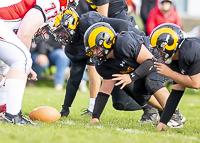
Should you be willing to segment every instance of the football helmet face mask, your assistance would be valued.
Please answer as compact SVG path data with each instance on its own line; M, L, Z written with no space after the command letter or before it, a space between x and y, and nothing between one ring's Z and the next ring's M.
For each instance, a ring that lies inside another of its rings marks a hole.
M169 23L165 23L158 26L151 32L150 37L150 41L153 48L157 48L159 52L159 54L162 59L164 63L169 64L170 64L175 53L180 46L181 42L183 41L184 37L183 33L179 26L178 26L174 24Z
M79 23L79 16L76 12L72 7L70 7L62 14L57 16L56 18L55 25L56 29L53 32L53 34L56 40L57 41L63 44L68 44L72 39L76 31L76 29Z
M42 42L43 41L47 41L49 38L49 33L51 33L51 28L48 24L38 29L36 33L34 35L33 40L34 40L36 44Z
M112 46L115 42L115 40L116 34L114 30L108 23L102 22L98 22L98 23L91 25L87 30L84 35L84 40L86 55L89 56L90 56L91 60L99 65L106 60L107 55L109 54L112 48Z

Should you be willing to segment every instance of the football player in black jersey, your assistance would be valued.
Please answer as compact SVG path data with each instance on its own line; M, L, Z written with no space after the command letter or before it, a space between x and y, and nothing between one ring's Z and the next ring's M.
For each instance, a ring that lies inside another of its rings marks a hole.
M90 57L86 55L85 49L83 41L83 36L85 32L89 26L100 21L108 22L112 25L117 32L126 31L130 31L128 30L134 31L142 36L145 33L133 27L131 22L123 20L112 18L108 18L101 15L98 12L92 11L82 15L81 16L78 21L80 23L75 26L75 21L77 21L74 10L70 9L62 16L57 18L55 25L61 24L65 28L64 33L68 33L65 30L70 32L74 27L74 34L72 39L67 38L63 36L58 36L61 35L61 27L54 31L54 35L57 35L56 39L66 45L65 52L72 62L72 65L70 75L66 89L66 93L62 111L61 112L61 116L68 116L69 112L69 108L72 104L77 92L79 84L81 80L86 64L88 64L96 70L93 62L90 61ZM148 105L143 107L138 104L123 91L118 88L120 87L115 87L112 92L113 107L118 110L124 110L131 111L143 109L145 113L141 121L142 122L151 122L156 120L157 115L157 111L153 108ZM98 86L98 82L95 82L93 86ZM95 94L98 95L99 87ZM94 90L94 88L90 87L90 90ZM145 100L150 97L145 96ZM71 25L71 21L73 22ZM65 20L67 23L66 25ZM99 86L100 88L100 83Z
M163 63L159 63L155 62L155 67L157 68L157 72L174 80L172 90L168 99L163 113L161 117L160 122L157 127L158 132L159 131L167 129L167 123L171 117L179 102L182 97L186 87L190 88L199 89L200 87L200 39L195 37L191 37L185 38L181 29L177 25L166 23L155 28L152 32L150 36L151 40L151 43L154 48L158 49L161 57L162 57Z
M128 11L128 8L125 0L86 0L86 1L88 5L88 10L91 11L98 11L101 15L112 18L116 18L126 20L132 22L132 25L136 28L138 28L138 26L135 21L134 17L130 16L127 11Z
M133 26L136 28L138 28L138 25L137 25L135 20L134 17L129 15L127 11L128 11L128 8L125 0L85 0L88 5L88 10L91 11L96 11L100 13L102 15L106 17L115 18L126 20L132 23L132 27ZM95 70L89 65L87 65L88 71L90 70L94 71ZM145 117L145 114L142 119L141 118L141 122ZM93 78L95 76L91 76L91 81ZM97 80L97 75L95 75L96 77ZM90 77L89 75L89 79L90 81ZM144 114L147 113L146 111ZM96 72L92 72L94 73ZM100 78L99 76L98 78ZM89 83L90 85L90 82Z
M150 43L149 38L144 36L140 36L131 31L124 31L119 34L116 34L113 28L107 23L103 22L99 22L89 27L85 33L84 38L85 49L87 54L91 57L92 61L96 63L96 68L98 73L103 77L103 81L100 90L96 99L94 110L92 116L91 124L98 123L101 114L106 104L108 99L111 92L114 87L122 85L121 88L130 96L141 106L145 106L146 102L150 103L156 107L161 114L169 95L169 92L163 84L165 81L165 76L158 74L154 66L155 61L161 62L161 59L158 55L157 49L150 51L149 47L151 47ZM179 116L175 116L178 121L180 122ZM146 95L155 95L150 97ZM174 128L174 125L168 125Z

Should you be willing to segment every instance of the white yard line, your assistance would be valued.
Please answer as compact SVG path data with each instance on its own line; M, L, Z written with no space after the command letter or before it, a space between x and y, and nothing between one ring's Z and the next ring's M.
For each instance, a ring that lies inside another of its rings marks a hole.
M147 134L147 133L151 135L155 135L155 136L158 134L150 132L142 131L135 129L125 129L117 127L114 128L112 127L113 130L117 130L117 131L130 133L139 134ZM185 139L199 141L200 143L200 139L196 138L198 137L189 136L186 136L174 134L166 134L165 136L165 134L161 136L166 137L174 137L178 138L177 137L181 139ZM88 124L78 124L81 126L85 126L89 128L92 128L90 127L94 128L96 127L98 129L104 129L104 126L100 125L96 126L91 126ZM72 125L78 125L72 121L68 120L64 121L57 121L60 122L63 124Z

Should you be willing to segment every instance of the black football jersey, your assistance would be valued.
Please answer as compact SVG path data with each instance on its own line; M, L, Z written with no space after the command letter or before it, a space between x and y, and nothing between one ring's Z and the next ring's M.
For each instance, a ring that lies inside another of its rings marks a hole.
M108 18L99 14L99 13L94 11L90 11L90 12L83 14L81 16L78 27L74 36L74 37L71 42L67 45L66 46L65 52L66 54L71 60L76 59L76 60L84 58L90 58L86 56L85 49L83 41L85 31L93 24L97 23L98 22L105 22L109 23L116 33L120 33L122 31L136 31L139 35L141 31L133 27L131 23L128 21L120 19L112 18Z
M121 13L127 13L127 9L128 11L127 5L125 0L86 0L86 1L88 5L89 10L92 11L97 11L97 6L99 6L109 3L108 17L115 18L125 19L128 20L130 16L127 14L127 15L125 14L121 15ZM126 12L123 12L124 11Z
M135 70L140 64L136 61L139 54L141 48L141 44L144 44L147 48L151 47L150 45L150 41L148 37L142 37L138 35L131 31L125 31L123 32L117 36L115 45L114 46L114 59L108 59L100 65L96 65L97 72L105 79L110 79L112 78L112 74L116 74L119 73L124 74L129 73ZM152 51L153 55L154 53L157 55L158 51L154 52Z
M186 38L182 44L179 49L179 53L178 62L174 62L172 63L176 63L178 68L178 71L176 69L172 69L174 70L184 75L188 75L191 76L200 73L200 39L195 37L189 37L191 38Z

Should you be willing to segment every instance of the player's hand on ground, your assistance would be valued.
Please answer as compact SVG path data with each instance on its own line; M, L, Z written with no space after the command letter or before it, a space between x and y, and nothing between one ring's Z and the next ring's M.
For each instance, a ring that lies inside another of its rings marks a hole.
M31 69L30 74L29 72L28 78L29 80L33 80L37 81L38 79L37 80L37 76L36 72Z
M157 125L157 131L166 131L167 129L167 125L161 122Z
M157 74L158 73L168 77L170 76L170 74L172 71L168 66L162 63L154 62L154 68L155 66L157 70Z
M128 84L132 82L131 78L130 78L129 74L114 74L111 76L116 77L111 80L119 81L114 85L117 86L122 84L121 88L119 89L122 89Z
M97 118L93 118L90 122L90 124L94 124L99 122L99 119Z

